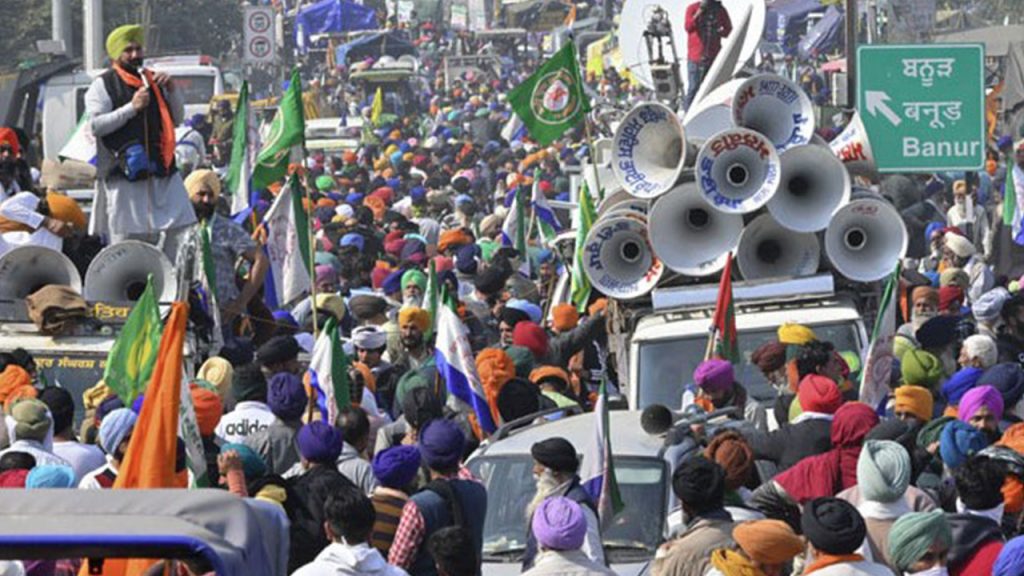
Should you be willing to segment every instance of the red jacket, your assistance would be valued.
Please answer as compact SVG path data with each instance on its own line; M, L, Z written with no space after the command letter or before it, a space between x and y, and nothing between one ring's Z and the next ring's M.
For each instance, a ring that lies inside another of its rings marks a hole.
M708 42L705 46L698 28L698 23L695 16L702 3L698 1L688 7L685 14L685 29L688 34L688 61L701 63L706 53L708 65L719 52L722 38L727 37L732 31L731 21L726 8L718 2L716 29L717 33L711 34ZM701 14L701 20L706 19L708 14Z
M992 569L995 562L1005 543L998 540L992 540L982 545L961 564L956 566L950 565L949 572L951 576L988 576L992 574Z

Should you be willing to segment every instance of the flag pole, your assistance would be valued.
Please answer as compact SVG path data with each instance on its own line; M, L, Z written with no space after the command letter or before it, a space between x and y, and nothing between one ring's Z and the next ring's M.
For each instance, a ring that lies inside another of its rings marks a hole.
M309 256L310 293L314 340L319 334L319 330L318 315L316 305L315 257L316 247L316 242L310 215L305 205L302 210L306 212L307 224L307 233L309 249ZM309 187L304 183L302 183L304 190L306 200L309 207L313 206L312 196ZM296 177L295 181L300 182L300 178Z
M587 143L590 164L594 172L595 183L597 187L599 203L604 199L604 190L600 180L598 165L595 158L595 149L591 126L590 115L588 111L584 116L584 125L585 139ZM571 34L568 39L572 44L573 55L579 82L578 87L578 96L581 103L585 102L586 95L583 89L584 77L579 72L579 55L575 43L574 38ZM584 171L584 179L586 179L586 174Z

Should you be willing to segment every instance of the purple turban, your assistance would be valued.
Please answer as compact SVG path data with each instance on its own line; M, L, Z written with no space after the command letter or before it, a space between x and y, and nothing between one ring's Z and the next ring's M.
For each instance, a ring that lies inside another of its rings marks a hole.
M325 264L315 265L315 279L316 283L331 282L338 282L338 275L336 270L330 265Z
M545 499L534 512L532 520L532 530L540 545L548 549L568 551L580 549L583 544L587 530L587 521L579 504L565 497L556 496Z
M309 462L325 464L333 464L341 453L343 445L343 439L341 431L321 421L315 421L303 426L299 431L296 439L301 456Z
M706 391L722 391L726 390L734 384L734 373L733 368L730 362L719 359L711 359L700 363L694 372L693 377L696 385Z
M410 485L418 472L421 461L419 451L415 446L399 445L387 449L376 454L372 463L373 474L382 486L395 489L401 489Z
M424 428L419 431L419 452L424 462L433 470L446 470L456 467L462 458L466 439L464 434L457 424L451 421L443 419L436 419L429 422Z
M299 419L307 407L308 401L308 396L301 380L297 375L286 372L277 372L270 379L268 385L267 403L274 414L279 418L285 421Z
M987 407L997 421L1002 419L1004 408L1004 400L998 390L991 386L979 386L970 390L963 395L958 406L958 418L963 421L969 421L972 416L982 407Z

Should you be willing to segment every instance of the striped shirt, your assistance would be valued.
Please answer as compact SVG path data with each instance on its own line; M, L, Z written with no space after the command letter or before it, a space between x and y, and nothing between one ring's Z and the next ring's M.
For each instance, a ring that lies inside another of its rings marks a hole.
M403 508L409 497L403 492L381 486L378 486L370 497L376 513L376 518L371 536L370 544L386 557L392 545L402 513Z

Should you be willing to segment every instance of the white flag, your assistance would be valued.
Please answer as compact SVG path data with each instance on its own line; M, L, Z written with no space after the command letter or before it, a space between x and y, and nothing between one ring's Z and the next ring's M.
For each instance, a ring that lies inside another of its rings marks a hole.
M267 252L270 262L270 274L273 281L267 285L275 294L267 294L268 305L279 308L286 307L309 293L311 289L310 274L305 259L310 256L303 254L305 246L309 246L309 239L300 237L308 232L308 222L293 178L282 189L264 218L267 228Z

